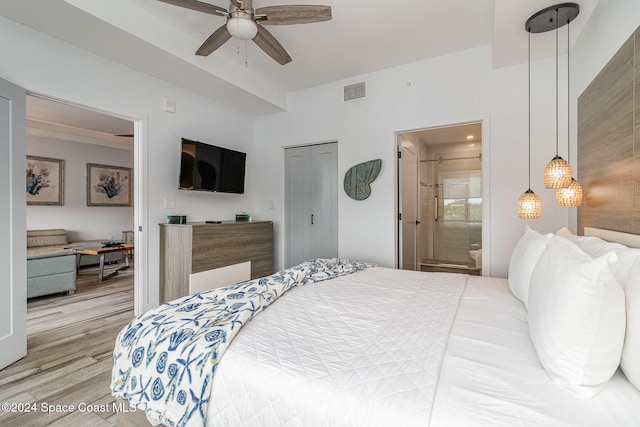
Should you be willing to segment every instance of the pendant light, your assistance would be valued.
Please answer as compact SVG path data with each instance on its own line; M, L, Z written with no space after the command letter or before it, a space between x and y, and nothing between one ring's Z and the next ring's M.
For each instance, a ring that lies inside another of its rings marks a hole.
M581 184L572 177L569 187L556 189L556 202L558 206L565 207L577 207L582 204L583 192ZM570 91L569 87L570 75L570 26L568 21L567 23L567 125L568 161L570 161L570 128L569 124L570 112Z
M529 33L533 32L537 33L546 32L555 29L556 35L556 156L546 165L544 176L544 183L546 188L555 188L553 189L568 187L571 183L572 172L568 162L558 155L558 144L559 140L558 133L559 124L558 111L558 28L564 25L576 17L579 12L579 6L574 3L563 3L543 9L530 17L526 24L526 29Z
M542 211L542 204L540 198L531 189L531 107L531 36L529 31L528 42L528 173L529 185L528 190L523 193L518 200L518 216L522 219L537 219L541 217Z

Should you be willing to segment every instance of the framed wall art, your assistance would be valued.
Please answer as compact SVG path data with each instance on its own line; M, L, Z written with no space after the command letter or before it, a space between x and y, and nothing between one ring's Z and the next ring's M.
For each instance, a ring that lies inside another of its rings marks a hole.
M132 195L131 174L132 169L124 167L95 164L87 164L87 206L131 206Z
M31 156L27 156L26 161L26 195L27 205L64 205L64 160L43 157Z

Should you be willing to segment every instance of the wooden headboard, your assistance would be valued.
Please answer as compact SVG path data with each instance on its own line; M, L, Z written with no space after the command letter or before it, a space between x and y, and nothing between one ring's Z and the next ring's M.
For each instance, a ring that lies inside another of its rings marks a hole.
M589 227L584 227L584 236L594 236L602 239L609 242L613 242L622 244L631 248L640 248L640 235L608 230Z
M578 99L578 179L582 184L585 195L584 203L578 210L578 234L584 234L584 227L592 227L636 234L640 234L640 27L623 45Z

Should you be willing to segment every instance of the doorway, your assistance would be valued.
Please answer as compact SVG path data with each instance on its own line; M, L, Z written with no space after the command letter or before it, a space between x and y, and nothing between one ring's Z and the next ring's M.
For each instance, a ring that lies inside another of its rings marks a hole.
M134 160L133 189L135 250L137 267L135 271L134 297L135 313L139 314L144 311L147 293L146 272L147 263L146 250L146 232L147 186L145 175L146 137L144 133L146 126L146 118L129 112L106 109L100 106L90 106L82 103L51 96L40 92L27 90L0 79L0 89L4 92L0 104L0 123L7 126L0 126L0 130L8 132L5 141L15 141L6 145L9 154L3 157L16 167L6 167L7 177L0 188L0 192L9 191L12 196L6 197L8 210L13 214L4 216L5 220L0 225L13 238L7 239L9 245L0 247L0 252L8 251L3 258L8 262L9 280L5 284L8 288L6 294L15 296L8 304L14 304L10 310L1 310L6 314L0 320L0 331L9 328L14 332L3 337L16 341L7 346L16 350L15 354L7 352L0 362L5 366L26 353L26 277L20 273L26 269L26 234L25 177L24 173L26 150L26 99L28 95L122 118L133 122Z
M135 265L133 252L140 252L134 238L136 200L133 196L136 168L134 155L135 143L135 122L128 118L118 117L104 112L27 92L26 101L26 144L27 164L42 156L60 162L62 166L60 192L63 196L57 205L44 205L31 201L36 198L27 196L26 221L26 230L64 229L69 243L82 242L119 241L134 245L134 251L130 251L107 254L106 261L112 263ZM102 173L107 172L126 179L117 181L122 201L119 205L110 206L97 204L90 200L89 167ZM85 292L84 298L91 299L100 297L97 286L82 286L85 282L98 278L97 269L92 267L98 262L97 257L83 257L76 278L76 290L81 293ZM44 299L57 303L60 295L46 294L28 301L30 309ZM126 272L133 296L135 285L135 268ZM106 265L105 271L115 272L118 267ZM105 279L106 286L118 278ZM134 299L130 303L133 312Z
M27 88L26 95L39 98L70 107L127 121L133 124L132 132L121 136L133 139L132 197L133 211L133 233L135 244L135 248L133 252L135 258L134 281L134 311L136 316L149 309L148 296L149 292L146 271L148 263L147 249L147 236L146 229L148 224L147 217L148 204L147 199L148 189L146 153L147 142L146 133L146 117L132 112L98 104L90 104L84 99L75 99L68 95L52 95L35 90L31 90ZM118 230L114 230L114 239L123 237L117 234Z
M338 205L337 142L285 148L285 217L286 237L285 256L286 268L314 258L330 258L338 256Z
M482 123L478 122L403 132L398 134L399 164L398 191L399 227L398 236L401 236L400 253L398 259L400 268L410 270L460 272L480 275L482 266L483 205L482 140Z

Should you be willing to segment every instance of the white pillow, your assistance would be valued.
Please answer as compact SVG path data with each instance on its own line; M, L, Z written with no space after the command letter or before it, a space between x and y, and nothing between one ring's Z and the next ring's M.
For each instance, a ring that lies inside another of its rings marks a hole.
M618 256L612 252L594 260L569 240L554 236L549 242L533 273L529 294L528 318L531 337L542 365L555 383L583 398L592 398L605 386L619 365L625 333L625 308L624 291L609 270L609 263Z
M628 249L627 247L621 244L612 242L608 242L604 240L594 236L583 236L579 238L581 239L575 241L576 245L589 255L595 258L606 254L610 252L615 251L622 249Z
M617 258L609 259L610 263L610 269L615 278L623 287L629 277L629 271L636 260L640 258L640 249L628 247L619 243L609 242L594 236L574 236L579 238L574 241L578 247L593 258L597 258L612 252L617 253Z
M576 242L583 238L582 236L578 236L574 234L573 233L570 229L566 227L562 227L562 228L558 230L555 234L556 236L560 236L568 239L575 243Z
M542 235L526 225L524 234L517 243L512 253L509 266L508 279L509 285L512 292L515 296L527 306L530 281L536 264L546 247L547 243L552 236L550 233Z
M625 285L627 323L626 324L626 334L622 353L621 368L631 383L640 389L640 260L637 260L630 269L629 278Z

